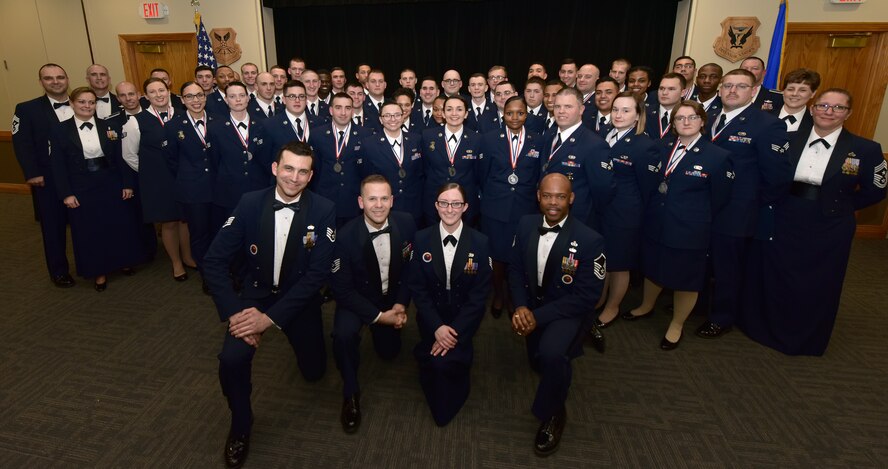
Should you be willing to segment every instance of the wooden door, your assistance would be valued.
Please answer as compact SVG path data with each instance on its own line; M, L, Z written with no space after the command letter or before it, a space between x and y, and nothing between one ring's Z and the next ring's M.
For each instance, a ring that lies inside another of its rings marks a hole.
M795 69L803 67L815 70L821 75L820 91L836 86L847 89L854 98L852 114L844 126L853 133L869 139L873 138L888 84L888 23L788 23L783 63L780 70L783 75ZM888 200L858 212L858 227L857 232L858 236L884 238L888 232ZM829 47L835 37L852 37L866 38L866 45L862 47ZM888 150L888 142L881 142L884 151ZM778 85L782 86L782 76Z
M197 65L197 44L196 33L185 33L123 35L119 35L119 39L125 74L127 80L133 83L141 90L143 81L148 78L151 70L157 68L163 68L169 71L173 85L172 93L179 94L179 86L186 81L193 80L194 70Z

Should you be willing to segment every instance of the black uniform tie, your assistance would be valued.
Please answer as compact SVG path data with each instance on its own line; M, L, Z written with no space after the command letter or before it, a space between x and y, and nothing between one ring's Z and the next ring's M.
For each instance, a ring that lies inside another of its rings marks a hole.
M669 123L669 115L667 110L663 115L661 119L661 128L664 129L668 127Z
M715 129L715 133L717 134L718 133L725 127L726 123L726 114L721 114L721 116L719 120Z
M382 229L369 233L369 236L371 241L375 239L377 237L391 232L391 226L389 225Z
M300 202L284 203L276 200L272 205L272 208L276 211L280 210L284 208L289 208L295 212L300 211Z
M560 225L556 225L552 227L539 226L539 232L541 236L550 233L556 233L556 234L561 231L562 227Z
M814 145L818 143L822 143L825 148L828 149L832 146L825 139L821 138L818 138L810 143L808 147L813 147Z

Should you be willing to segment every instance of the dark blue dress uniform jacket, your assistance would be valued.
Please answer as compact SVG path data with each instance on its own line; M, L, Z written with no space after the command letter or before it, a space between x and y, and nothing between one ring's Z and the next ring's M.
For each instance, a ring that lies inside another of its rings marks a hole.
M358 163L361 168L362 176L377 174L384 176L390 183L394 197L393 209L411 214L418 224L422 218L422 199L424 180L424 168L422 155L421 138L418 134L402 133L402 142L404 149L403 163L400 168L397 161L385 135L379 134L367 136L361 140L358 151ZM399 174L402 166L406 174L403 178Z
M518 183L513 185L508 182L508 178L513 172L511 164L511 144L506 129L499 132L492 132L482 136L481 148L484 156L479 167L480 175L479 179L482 183L483 196L481 200L481 215L505 223L517 223L518 219L511 219L510 214L515 213L528 214L537 212L536 188L540 178L540 156L541 136L531 132L525 132L525 141L517 160L515 173L518 177ZM503 240L495 240L495 242L508 242Z
M332 169L337 162L336 155L336 135L339 131L330 123L325 123L311 129L309 142L314 152L314 174L312 180L313 190L320 195L331 200L336 204L337 218L351 218L356 216L361 212L356 199L360 193L360 184L362 177L357 161L362 139L370 135L370 131L360 126L350 125L347 143L344 147L338 161L341 166L341 171L337 172Z
M244 148L238 135L238 131L227 114L212 121L208 129L208 141L212 164L218 170L213 193L214 204L222 207L233 208L243 194L269 186L271 179L271 160L267 160L269 153L265 149L265 135L263 126L254 120L250 119L248 148Z
M437 219L437 214L434 205L438 190L443 184L453 182L460 184L466 192L466 200L469 204L468 210L464 215L464 220L473 220L479 212L479 181L478 167L482 158L481 141L481 136L463 126L463 133L459 145L454 153L454 166L456 170L455 176L449 176L450 162L448 158L448 148L445 135L445 127L429 129L423 132L422 141L422 159L424 164L425 184L423 200L423 209L428 220Z
M390 308L395 303L408 307L411 297L410 291L405 280L409 263L414 254L413 248L416 226L412 216L403 212L391 211L388 220L391 231L389 235L391 256L388 281L388 303L382 293L382 287L379 267L376 254L363 216L356 217L342 228L338 234L338 241L335 245L330 284L336 299L336 308L352 312L359 317L364 324L370 325L382 310Z
M183 203L208 203L213 201L213 193L216 176L216 169L212 163L209 152L202 141L185 113L178 113L164 127L167 145L164 149L167 163L175 179L176 200ZM219 118L208 113L203 128L208 128Z
M273 207L275 186L244 195L213 241L204 261L204 276L210 288L221 322L246 308L257 306L260 301L273 295L274 245L275 218ZM328 279L334 247L335 233L335 215L333 202L305 190L300 197L301 208L295 215L291 225L284 257L281 264L278 288L281 296L264 313L279 327L286 330L290 321L302 314ZM230 260L240 253L245 259L243 289L239 294L233 290L229 276Z
M555 172L565 174L571 181L575 199L570 213L582 222L593 228L599 225L603 209L610 201L614 194L613 171L610 155L610 148L606 141L581 124L562 145L549 161L552 145L559 134L554 131L544 144L541 159L543 167L542 176Z
M734 237L748 237L753 235L757 227L759 211L762 206L780 197L787 192L793 177L793 168L785 153L789 147L785 123L770 114L760 111L751 105L731 120L712 142L731 153L732 170L736 176L728 204L715 219L713 225L713 232ZM711 132L717 121L717 117L706 124Z

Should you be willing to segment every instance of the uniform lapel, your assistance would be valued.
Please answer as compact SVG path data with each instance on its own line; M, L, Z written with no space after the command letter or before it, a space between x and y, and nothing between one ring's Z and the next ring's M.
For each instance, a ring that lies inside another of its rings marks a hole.
M259 240L258 244L261 248L256 252L250 245L250 254L260 256L258 262L260 267L259 271L263 273L264 283L269 285L273 284L274 253L275 245L275 212L273 208L275 189L271 189L263 200L262 214L260 219Z
M430 246L433 262L433 266L435 273L439 279L439 281L446 284L446 280L447 280L443 253L442 240L440 236L440 224L435 224L431 241L431 248Z
M307 231L306 221L307 213L311 208L311 200L310 193L303 191L300 200L300 210L295 212L290 228L283 258L281 264L279 280L279 284L283 284L285 278L290 269L290 266L297 262L299 255L302 250L300 245L305 243L303 239ZM327 234L318 232L317 227L313 231L315 236L324 236Z
M822 179L823 183L839 172L847 156L851 149L852 137L850 133L845 129L843 129L840 134L836 142L835 147L832 152Z
M380 269L373 243L370 239L368 230L365 222L362 230L359 230L358 237L359 246L362 246L364 261L365 259L365 269L369 279L376 291L381 292L381 280Z
M109 144L108 133L109 128L107 124L104 120L100 119L96 119L96 129L97 129L100 146L105 157L110 158L111 156L110 148Z
M391 292L393 288L391 288L399 282L402 267L404 262L401 245L402 241L402 236L398 227L393 221L393 217L389 217L389 224L391 228L390 239L390 248L389 279L389 291Z
M542 223L542 215L536 217L535 230L531 232L528 241L528 245L525 254L525 258L526 274L531 288L531 292L534 297L538 296L537 289L539 288L537 284L538 254L540 236L538 229Z
M794 171L797 166L806 143L810 135L810 132L806 133L800 132L796 132L790 136L790 141L789 156Z
M71 141L78 150L77 154L83 156L83 148L81 139L79 134L80 130L77 125L76 119L72 119L68 120L65 125L68 125L68 133Z
M471 251L472 247L472 237L468 229L464 224L462 233L457 245L451 269L451 289L453 289L457 278L458 278L463 274L468 261L468 255ZM479 260L473 259L473 263Z
M571 223L572 219L568 217L561 231L559 231L555 241L549 253L546 264L543 277L543 290L544 292L552 280L552 276L556 275L561 263L560 254L566 251L569 239L572 235Z

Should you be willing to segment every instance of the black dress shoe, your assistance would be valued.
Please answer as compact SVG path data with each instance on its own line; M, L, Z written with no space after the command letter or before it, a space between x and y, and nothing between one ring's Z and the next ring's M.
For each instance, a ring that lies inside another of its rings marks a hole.
M344 400L341 413L341 422L343 430L347 433L353 433L357 431L361 421L360 400L359 392Z
M667 351L673 350L678 347L682 337L681 335L675 343L670 341L665 337L661 340L660 347L662 350Z
M595 350L600 353L604 353L606 344L605 339L600 329L594 324L589 331L588 336L591 344Z
M55 276L52 278L52 282L59 288L69 288L74 286L75 282L71 275L66 273L61 275Z
M634 321L639 319L648 318L653 315L653 310L645 314L641 315L635 315L631 314L631 309L630 311L626 311L620 314L621 318L628 321Z
M95 290L98 292L102 292L106 290L107 286L107 279L105 282L101 283L96 282L94 285Z
M227 438L224 450L224 458L226 466L230 468L239 468L243 466L247 457L249 449L249 434L236 435L230 432Z
M696 334L699 337L703 338L712 339L720 337L730 331L732 327L723 327L719 325L712 322L706 322L697 329Z
M563 407L558 413L547 420L542 422L536 435L534 446L534 451L538 456L545 457L552 454L557 450L563 431L566 421L566 412Z
M611 326L616 320L619 316L620 315L616 315L611 321L606 322L606 323L597 318L595 320L595 326L600 329L604 329Z
M188 275L187 272L185 272L180 275L176 276L176 275L173 276L174 280L178 282L183 282L187 280L188 279Z

